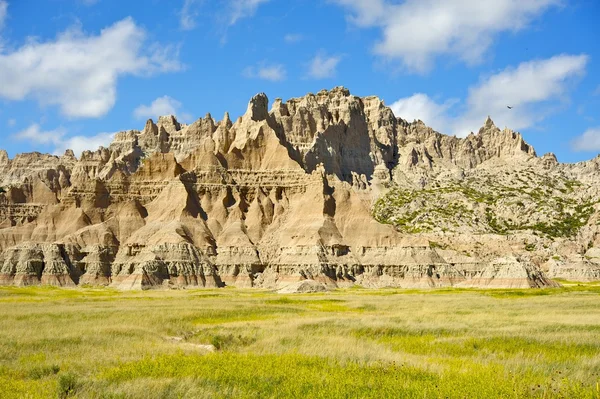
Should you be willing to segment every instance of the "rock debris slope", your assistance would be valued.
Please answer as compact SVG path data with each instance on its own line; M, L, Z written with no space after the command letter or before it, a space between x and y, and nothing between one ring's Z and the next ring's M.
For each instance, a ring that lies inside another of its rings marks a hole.
M233 123L227 113L220 122L208 115L187 126L170 116L148 121L143 130L119 132L109 147L85 152L77 159L71 150L59 157L35 153L17 155L13 160L0 151L0 285L111 285L125 290L157 287L220 287L226 285L298 290L359 284L369 287L434 287L453 286L498 287L544 287L557 285L550 277L587 281L600 279L599 192L600 158L574 165L559 164L551 153L540 158L517 132L498 129L489 118L479 132L462 139L439 134L418 121L410 123L397 117L377 97L356 98L342 87L283 102L277 98L268 111L268 98L262 93L251 99L245 114Z

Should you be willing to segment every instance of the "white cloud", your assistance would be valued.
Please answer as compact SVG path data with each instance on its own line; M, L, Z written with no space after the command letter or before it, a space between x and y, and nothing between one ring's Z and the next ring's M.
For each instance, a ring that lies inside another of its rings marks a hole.
M254 16L259 6L272 0L223 0L219 3L224 4L219 11L219 17L216 18L218 24L221 25L223 32L226 32L228 27L235 25L239 20ZM184 0L183 5L179 13L179 21L181 30L192 30L196 28L197 24L196 20L199 16L200 10L205 0ZM226 40L223 37L223 42Z
M229 0L229 19L228 23L231 27L233 25L241 19L251 17L256 13L256 11L261 4L266 3L271 0Z
M12 118L7 121L7 125L10 127L14 127L15 126L17 122L16 119Z
M479 63L500 32L516 32L525 28L536 18L552 6L560 5L564 0L496 0L492 1L470 0L407 0L401 3L385 0L332 0L350 11L350 21L360 27L377 27L381 29L382 38L374 45L374 53L390 59L398 59L406 69L413 72L424 73L431 69L437 56L444 55L455 55L468 64Z
M118 78L124 75L132 75L141 76L180 70L182 66L178 60L178 52L173 47L147 43L145 31L136 25L132 18L125 18L102 30L99 35L87 35L77 27L68 30L60 34L54 41L40 42L31 40L13 52L0 52L0 97L10 100L22 100L26 98L34 98L42 105L58 105L63 114L69 117L99 117L106 114L115 104Z
M581 135L575 138L571 143L571 147L573 151L581 152L592 151L600 151L600 126L595 128L591 128L587 130Z
M243 71L243 75L248 78L256 78L276 82L285 80L287 73L285 68L282 64L270 65L269 66L262 64L255 67L254 66L248 67Z
M337 71L337 67L342 58L341 56L328 56L324 53L319 53L310 61L308 69L308 77L315 79L322 79L335 77Z
M545 119L559 104L568 100L567 92L573 80L584 74L588 59L587 55L559 55L548 59L532 61L522 63L515 68L509 68L488 77L469 89L469 94L462 113L455 117L448 112L454 103L452 100L442 104L437 103L426 95L420 93L397 101L392 106L396 116L408 119L402 112L406 111L410 118L420 119L445 133L463 137L472 131L477 131L487 116L491 116L498 126L507 126L515 130L526 128ZM508 110L507 105L514 108Z
M7 16L8 3L4 0L0 0L0 30L2 30L4 26L5 21Z
M297 43L303 40L304 38L305 37L301 34L286 34L284 37L284 41L289 44Z
M199 4L202 0L184 0L183 6L180 12L180 25L181 29L186 30L193 30L196 26L196 19L199 13Z
M134 110L134 114L135 118L139 119L143 119L156 118L160 116L169 115L177 115L179 111L182 104L175 99L165 95L156 99L149 105L140 105Z
M460 135L467 133L483 120L487 115L491 115L496 122L500 122L500 126L509 126L515 130L529 127L533 124L544 119L547 115L557 104L566 99L564 95L568 89L572 80L584 74L588 59L587 55L567 55L563 54L548 59L531 61L522 63L516 68L507 68L503 71L491 76L477 86L470 88L467 103L468 110L455 127L455 132ZM514 108L508 110L507 105Z
M53 152L56 155L63 155L67 149L71 149L78 158L84 150L89 150L94 151L100 147L108 147L114 138L115 133L101 133L91 136L81 136L83 135L68 137L61 143L57 144Z
M52 153L56 155L62 155L68 149L72 149L77 156L81 154L84 150L95 150L101 146L107 147L113 139L115 135L114 133L101 133L91 136L83 136L83 135L68 137L65 129L61 127L48 131L43 131L39 124L33 124L12 136L18 140L26 140L33 144L44 145L51 145L53 148Z
M32 124L27 128L15 134L14 137L19 140L26 140L36 144L56 144L61 142L66 132L65 128L60 127L54 130L46 131L42 131L39 124Z
M409 97L400 99L389 106L395 115L401 117L409 122L420 119L429 126L438 131L443 131L448 125L450 119L447 114L449 110L456 102L456 100L449 100L442 104L437 103L425 94L421 93L417 93Z

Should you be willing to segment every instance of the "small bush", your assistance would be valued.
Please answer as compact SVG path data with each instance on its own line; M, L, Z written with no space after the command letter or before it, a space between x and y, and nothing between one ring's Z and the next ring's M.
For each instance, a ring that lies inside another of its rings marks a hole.
M66 373L59 376L58 385L58 398L67 398L73 396L76 392L79 385L77 378L74 374L70 373Z
M430 248L434 248L445 249L447 248L447 245L438 243L439 242L431 241L429 243Z
M254 338L242 336L241 334L237 335L231 334L218 334L213 336L212 335L210 342L217 350L221 350L230 349L237 346L246 346L256 341Z
M533 243L526 243L525 246L525 250L531 252L531 251L535 251L536 247L537 246Z
M44 365L46 366L41 366L35 367L30 370L28 374L31 379L33 379L37 380L50 375L54 375L58 373L60 369L58 365Z

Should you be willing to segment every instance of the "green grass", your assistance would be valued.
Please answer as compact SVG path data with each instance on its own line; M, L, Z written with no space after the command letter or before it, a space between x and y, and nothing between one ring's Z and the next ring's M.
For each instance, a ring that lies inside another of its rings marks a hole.
M563 282L564 288L537 290L407 290L393 289L369 290L358 287L320 294L280 295L265 291L241 290L204 290L121 292L108 289L0 288L0 398L180 398L275 398L298 397L323 398L495 398L600 398L600 285ZM199 345L215 345L213 354L201 349Z

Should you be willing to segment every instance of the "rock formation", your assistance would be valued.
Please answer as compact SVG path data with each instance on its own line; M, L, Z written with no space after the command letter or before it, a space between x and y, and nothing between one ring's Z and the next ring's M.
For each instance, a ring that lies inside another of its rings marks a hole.
M189 125L180 124L173 115L147 121L144 129L119 132L109 147L85 152L77 159L71 150L59 157L35 153L17 155L13 160L0 151L0 285L111 285L122 289L162 287L218 287L227 285L298 290L359 284L369 287L433 287L456 286L499 287L543 287L556 285L545 275L570 280L600 280L599 190L600 158L577 164L560 164L552 154L539 157L517 132L497 129L489 117L479 132L462 139L437 133L419 121L410 123L396 116L378 97L354 97L344 87L285 101L276 98L270 110L264 93L252 98L245 114L233 123L227 113L220 122L208 115Z

